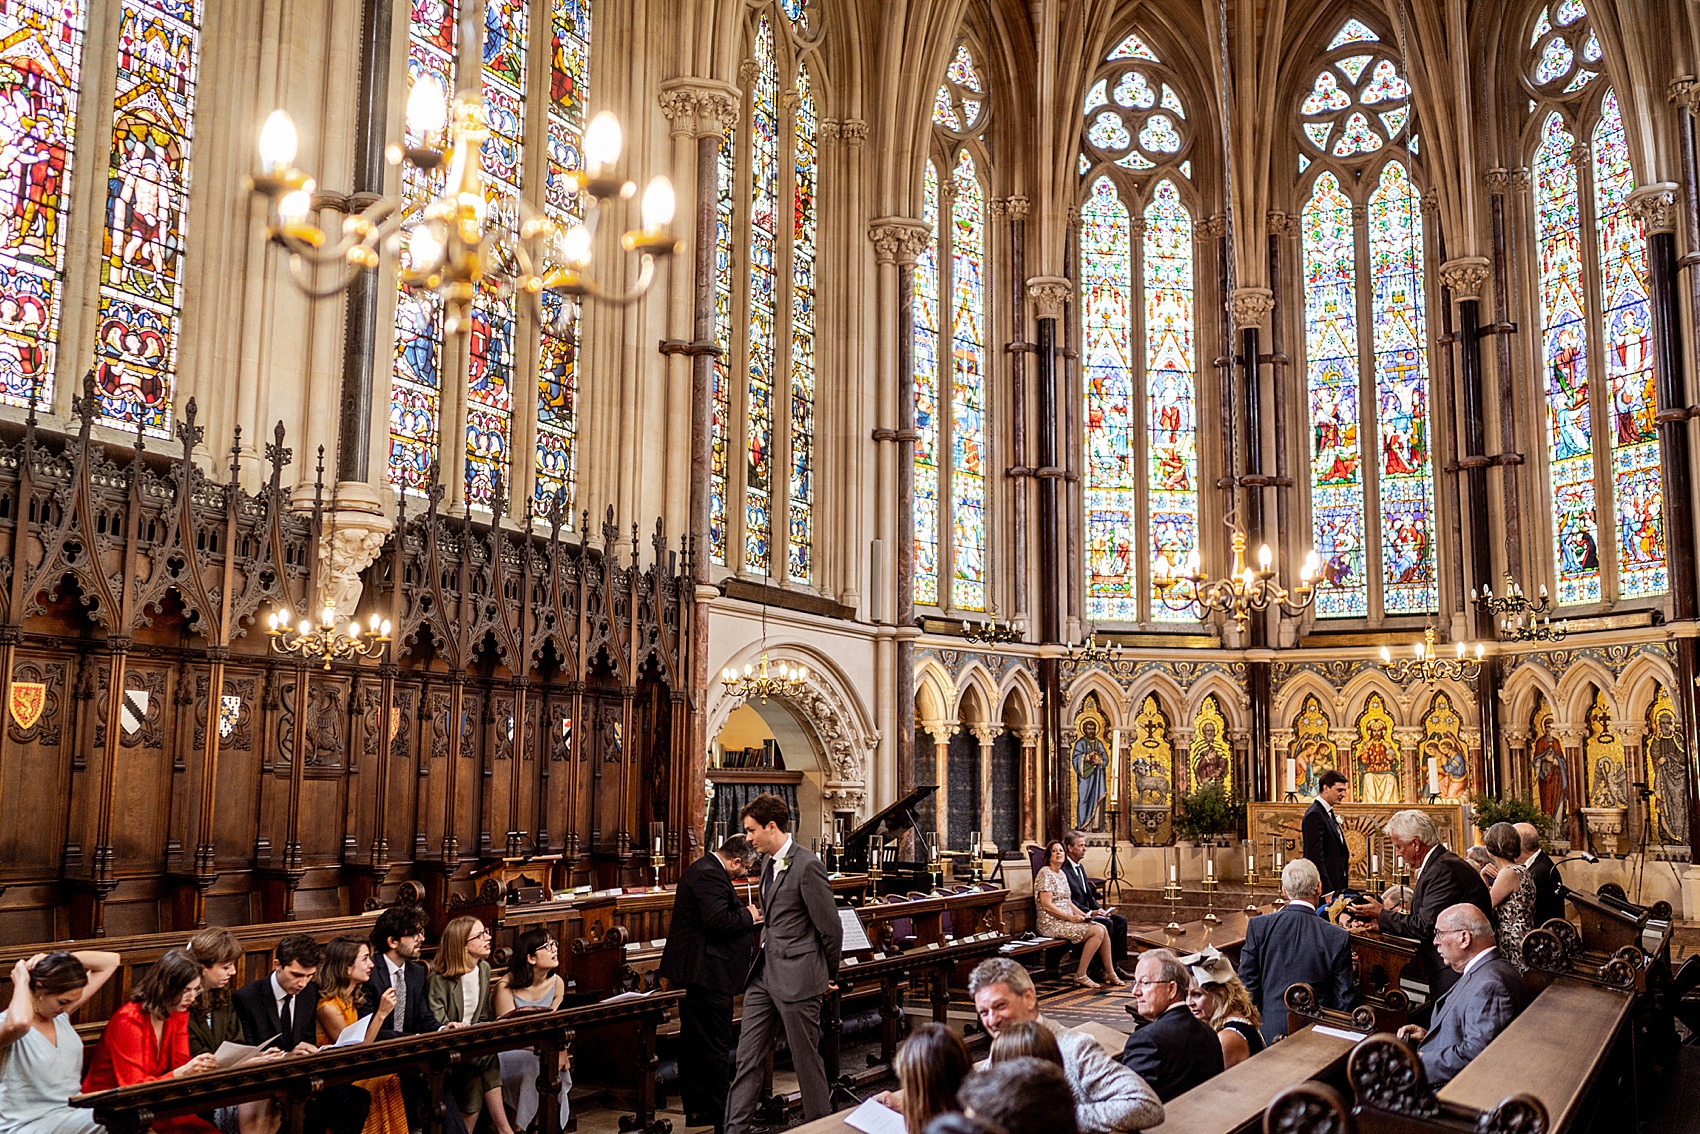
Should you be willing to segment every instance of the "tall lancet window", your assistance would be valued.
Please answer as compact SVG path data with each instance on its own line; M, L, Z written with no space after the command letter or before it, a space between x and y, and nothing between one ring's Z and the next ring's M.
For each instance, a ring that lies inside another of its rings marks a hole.
M543 514L558 505L569 515L573 504L577 401L576 318L551 295L544 298L542 323L536 335L522 334L522 323L533 322L525 306L486 282L473 297L465 335L465 434L460 438L445 437L445 384L464 380L448 370L461 352L449 349L443 307L432 293L401 288L397 300L391 386L389 476L396 488L419 495L429 488L433 464L448 465L443 445L464 444L464 494L473 507L492 508L498 489L510 501L529 490ZM485 6L480 84L490 131L481 151L481 170L493 215L513 216L513 202L524 198L559 220L580 215L578 203L569 193L565 173L578 167L587 91L590 20L589 0L490 0ZM408 42L408 86L429 74L450 97L457 87L457 4L451 0L411 0ZM442 190L442 172L426 174L406 167L403 187L411 199L428 199ZM543 131L528 131L530 104L544 101ZM518 438L535 432L534 451L515 461L513 449ZM529 387L533 371L538 384L535 397Z
M1656 403L1645 226L1627 207L1635 185L1618 94L1607 83L1603 49L1579 0L1563 0L1539 9L1528 34L1524 82L1533 98L1530 124L1541 347L1553 572L1560 605L1580 605L1661 595L1668 590L1659 446L1655 428Z
M985 402L988 350L985 285L988 239L988 167L983 141L988 116L986 88L969 47L959 43L934 98L932 154L924 176L923 217L933 236L915 265L914 334L916 421L914 598L919 604L963 611L987 609L987 503Z
M1359 19L1348 19L1331 40L1309 87L1301 97L1298 116L1305 365L1309 412L1310 504L1313 539L1323 567L1315 608L1317 618L1367 619L1433 613L1438 607L1422 203L1413 178L1419 139L1412 132L1410 95L1393 47Z
M1087 619L1117 622L1191 622L1192 615L1165 607L1152 586L1159 558L1180 569L1199 544L1199 447L1195 324L1194 193L1190 152L1196 131L1178 80L1140 36L1128 34L1098 68L1085 99L1079 171L1082 189L1079 235L1080 316L1085 383L1085 594Z
M794 0L759 5L748 17L743 112L720 142L715 293L717 355L711 393L710 553L714 562L756 576L798 584L813 584L817 456L815 450L818 138L820 93L809 60L817 40L816 10Z

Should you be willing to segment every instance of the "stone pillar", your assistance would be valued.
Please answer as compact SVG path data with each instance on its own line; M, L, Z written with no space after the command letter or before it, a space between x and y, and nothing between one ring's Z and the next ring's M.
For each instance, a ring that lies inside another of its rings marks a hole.
M1505 726L1501 732L1506 748L1506 769L1505 784L1508 793L1519 798L1533 797L1533 783L1528 761L1528 731L1521 726Z
M1569 824L1568 838L1573 847L1586 848L1581 810L1587 805L1584 744L1587 736L1586 724L1554 725L1553 734L1560 742L1566 759Z
M1022 837L1031 841L1040 841L1042 833L1039 824L1039 805L1035 794L1038 781L1037 754L1041 730L1029 727L1017 731L1021 749L1020 762L1020 791L1018 827ZM1015 848L999 848L1005 850Z
M980 789L979 796L980 804L977 822L983 841L989 840L992 827L992 745L1003 729L988 722L972 726L970 731L980 744L978 772Z
M949 833L949 805L948 748L950 739L957 726L954 722L939 720L922 721L919 728L931 737L934 746L931 754L916 752L916 760L929 759L934 763L934 783L938 785L933 799L935 804L933 830L937 832L940 848L948 843Z
M1260 374L1259 324L1270 317L1276 301L1270 288L1250 287L1236 289L1228 303L1232 319L1240 334L1239 349L1240 399L1244 407L1243 451L1244 464L1239 483L1241 507L1239 518L1246 536L1249 556L1254 560L1267 540L1264 518L1264 491L1274 482L1263 471L1263 421ZM1270 775L1269 744L1271 685L1271 662L1265 659L1247 661L1245 691L1249 712L1249 728L1241 785L1246 800L1266 801L1275 798ZM1279 611L1253 611L1246 645L1261 650L1269 645L1268 628L1271 615L1279 619ZM1284 562L1281 582L1288 586L1296 585L1295 564Z
M1026 355L1035 348L1026 340L1025 223L1031 203L1026 196L1011 196L1005 200L1010 242L1010 300L1011 340L1006 347L1011 357L1011 463L1005 474L1011 479L1010 577L1012 584L1012 619L1032 623L1029 617L1027 535L1029 524L1029 480L1033 474L1027 435Z
M1524 459L1518 449L1518 415L1512 408L1518 405L1514 375L1512 339L1515 328L1509 293L1509 277L1512 269L1507 229L1506 205L1512 176L1509 170L1495 169L1488 174L1491 204L1493 307L1495 320L1495 360L1499 401L1500 453L1496 461L1503 471L1500 480L1503 531L1522 532L1520 472ZM1516 580L1524 580L1523 551L1520 539L1508 539L1504 546L1506 571ZM1469 272L1459 272L1460 283L1467 288Z
M1028 279L1027 288L1037 314L1037 344L1038 418L1035 457L1039 491L1037 551L1039 594L1037 602L1039 641L1052 644L1060 640L1062 581L1059 575L1063 544L1059 514L1060 483L1065 472L1058 460L1058 324L1065 312L1074 285L1064 277L1045 276ZM1062 761L1053 754L1061 752L1061 699L1059 658L1040 655L1039 668L1045 717L1042 753L1049 770L1046 830L1062 830L1066 826L1063 809L1067 794Z

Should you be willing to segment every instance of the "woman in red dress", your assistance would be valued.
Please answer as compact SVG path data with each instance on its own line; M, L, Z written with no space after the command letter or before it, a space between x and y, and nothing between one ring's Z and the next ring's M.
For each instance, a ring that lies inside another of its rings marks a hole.
M188 1011L200 993L201 966L188 951L175 949L165 954L137 983L132 999L111 1016L89 1063L82 1090L89 1092L214 1070L217 1064L212 1053L189 1057ZM185 1115L153 1122L155 1134L218 1134L213 1126L196 1115Z

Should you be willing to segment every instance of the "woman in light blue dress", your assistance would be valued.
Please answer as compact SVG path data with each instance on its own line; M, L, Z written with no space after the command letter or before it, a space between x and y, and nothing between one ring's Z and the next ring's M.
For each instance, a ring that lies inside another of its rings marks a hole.
M13 990L9 1008L0 1021L0 1134L101 1134L91 1110L69 1107L67 1099L81 1091L84 1045L68 1018L104 985L118 967L119 955L110 952L82 951L39 954L17 963L11 974Z
M559 945L547 931L539 928L525 931L517 938L508 971L491 990L497 1019L519 1009L550 1010L559 1008L565 996L565 983L559 975ZM536 1053L527 1049L500 1052L499 1061L505 1102L515 1113L514 1129L523 1131L530 1127L539 1109L538 1083L540 1064ZM568 1096L572 1085L570 1070L564 1057L559 1076L560 1123L564 1129L571 1115Z

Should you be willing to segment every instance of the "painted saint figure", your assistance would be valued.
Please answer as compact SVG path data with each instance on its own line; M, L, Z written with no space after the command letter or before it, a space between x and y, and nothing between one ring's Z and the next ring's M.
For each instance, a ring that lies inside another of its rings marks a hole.
M1682 740L1678 732L1675 711L1666 693L1662 689L1653 707L1652 731L1646 744L1646 758L1654 793L1657 822L1656 839L1664 845L1687 845L1689 831L1687 801L1688 774Z
M1109 761L1109 754L1098 734L1098 725L1095 719L1087 718L1082 723L1082 735L1075 741L1071 753L1071 761L1078 785L1076 828L1086 830L1102 829L1100 809L1106 794L1106 771Z
M1555 828L1562 824L1567 812L1567 787L1568 771L1561 742L1553 734L1553 721L1549 710L1539 722L1540 733L1532 746L1531 765L1536 785L1539 805L1543 813L1553 818Z

